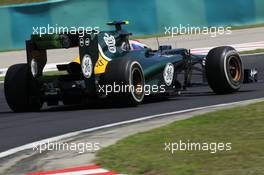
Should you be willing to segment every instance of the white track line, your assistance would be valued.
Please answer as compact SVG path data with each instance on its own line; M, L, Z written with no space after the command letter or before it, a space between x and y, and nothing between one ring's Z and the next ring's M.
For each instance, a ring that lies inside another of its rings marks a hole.
M264 41L259 41L261 42L253 42L238 44L231 44L230 46L234 47L237 51L246 51L258 49L264 48ZM199 48L191 49L191 53L196 54L206 54L213 48L217 46L215 46L213 47Z
M77 167L62 169L52 170L37 172L28 173L28 175L62 175L100 175L110 174L120 175L122 174L117 174L101 167L102 166L92 165L87 165L89 166Z
M45 139L31 143L25 145L10 149L6 151L0 153L0 158L3 158L24 150L33 149L35 145L39 145L48 143L49 142L53 142L72 137L85 133L92 132L113 127L122 126L120 125L130 124L147 120L165 116L180 114L190 112L212 108L223 107L238 104L242 102L252 102L257 100L261 101L264 100L264 98L258 98L256 99L246 100L228 103L225 103L216 105L212 105L201 107L194 108L183 110L165 113L153 115L148 116L130 120L115 123L87 129L82 130L73 132Z
M7 68L0 68L0 77L6 76L5 75L7 71Z
M109 173L109 171L105 169L100 168L100 169L85 170L72 172L57 173L51 174L46 174L49 175L93 175L105 173Z

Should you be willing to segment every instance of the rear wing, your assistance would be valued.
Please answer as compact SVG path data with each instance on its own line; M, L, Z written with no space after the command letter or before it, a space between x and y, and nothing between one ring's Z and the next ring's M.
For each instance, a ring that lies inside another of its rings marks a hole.
M42 76L43 70L47 62L47 50L52 49L66 49L74 47L79 47L79 53L80 63L83 70L82 71L87 87L91 86L90 89L94 89L94 83L90 83L95 81L95 76L98 75L103 74L109 61L113 59L121 57L127 53L130 49L128 38L131 34L124 30L122 30L121 25L128 24L128 22L122 21L114 21L116 22L108 23L108 25L114 25L117 30L111 31L107 31L95 32L95 31L90 34L84 34L84 35L64 33L65 34L46 34L41 36L37 35L31 35L31 39L26 41L27 58L27 62L29 66L32 64L32 60L34 60L34 64L37 64L38 70L36 76Z

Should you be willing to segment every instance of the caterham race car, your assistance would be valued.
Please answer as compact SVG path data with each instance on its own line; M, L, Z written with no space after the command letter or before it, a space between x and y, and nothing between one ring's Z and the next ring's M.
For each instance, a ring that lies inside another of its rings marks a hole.
M32 111L36 111L40 110L45 102L50 106L57 105L61 102L67 105L82 103L88 101L104 99L110 99L117 103L129 105L136 105L140 103L149 96L170 96L178 94L192 84L192 78L193 72L198 70L204 75L206 80L213 91L218 94L225 94L235 92L239 90L243 81L243 66L239 55L234 48L227 46L223 46L215 48L209 51L208 55L197 55L191 54L189 50L180 48L174 50L170 45L159 46L159 50L153 50L149 48L132 49L128 39L131 34L122 29L122 25L127 23L124 21L115 21L107 24L115 26L114 31L101 31L98 33L92 33L81 36L77 34L64 33L56 34L47 34L43 36L36 35L32 35L30 40L26 41L27 63L14 65L9 68L6 75L4 87L6 100L11 109L16 112ZM64 73L44 76L43 71L47 61L47 49L71 48L72 47L79 47L79 62L74 61L67 64L57 65L57 70Z

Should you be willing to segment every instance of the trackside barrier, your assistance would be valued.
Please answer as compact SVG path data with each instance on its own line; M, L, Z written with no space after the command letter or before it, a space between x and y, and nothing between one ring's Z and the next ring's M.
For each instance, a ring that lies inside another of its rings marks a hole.
M264 22L264 0L247 0L243 1L239 0L225 0L217 1L205 0L201 1L193 0L144 0L91 0L50 0L46 2L18 5L0 6L0 50L19 48L25 48L25 42L33 31L32 27L46 27L48 23L53 26L81 26L85 27L90 26L97 26L103 29L107 29L104 23L114 20L129 20L131 24L125 28L136 34L152 34L165 32L164 27L177 26L180 24L187 26L188 24L194 26L206 26L227 25L248 24Z

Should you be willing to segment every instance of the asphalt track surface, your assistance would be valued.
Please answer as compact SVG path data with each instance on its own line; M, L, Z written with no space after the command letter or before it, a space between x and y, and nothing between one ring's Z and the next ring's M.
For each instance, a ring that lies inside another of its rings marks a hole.
M260 79L260 83L244 84L239 93L224 95L215 95L208 86L193 87L189 89L181 95L167 100L153 99L149 100L142 104L136 107L121 107L117 105L109 103L96 104L92 104L88 106L60 106L49 108L44 108L41 112L31 113L12 113L7 104L4 97L3 84L0 84L0 152L19 146L33 142L71 132L100 126L113 123L134 119L142 117L187 109L219 104L264 97L264 85L263 81L264 63L263 58L257 60L251 59L245 59L244 62L245 68L257 68L260 74L259 79Z
M6 103L2 92L0 98L0 137L1 141L0 146L0 152L19 146L36 141L71 132L117 122L129 120L152 115L205 106L239 101L264 97L264 83L255 83L253 84L245 84L239 93L227 95L217 95L213 94L209 87L205 86L189 88L189 91L184 93L180 96L174 97L168 100L152 99L136 107L121 107L110 104L106 104L86 106L62 106L49 108L45 108L43 111L35 113L12 113ZM3 85L0 85L0 91L3 92Z
M252 84L248 84L244 85L240 92L230 95L214 95L208 86L191 88L189 89L191 90L179 96L166 100L151 100L137 107L123 108L107 104L88 106L85 107L81 106L75 106L67 107L63 106L44 109L42 112L34 113L12 113L9 109L1 92L0 101L0 137L1 141L0 148L0 152L19 146L36 141L74 131L90 128L112 123L139 118L141 117L163 113L199 107L243 100L259 98L264 96L264 83L256 83ZM3 92L3 86L0 84L0 91Z

